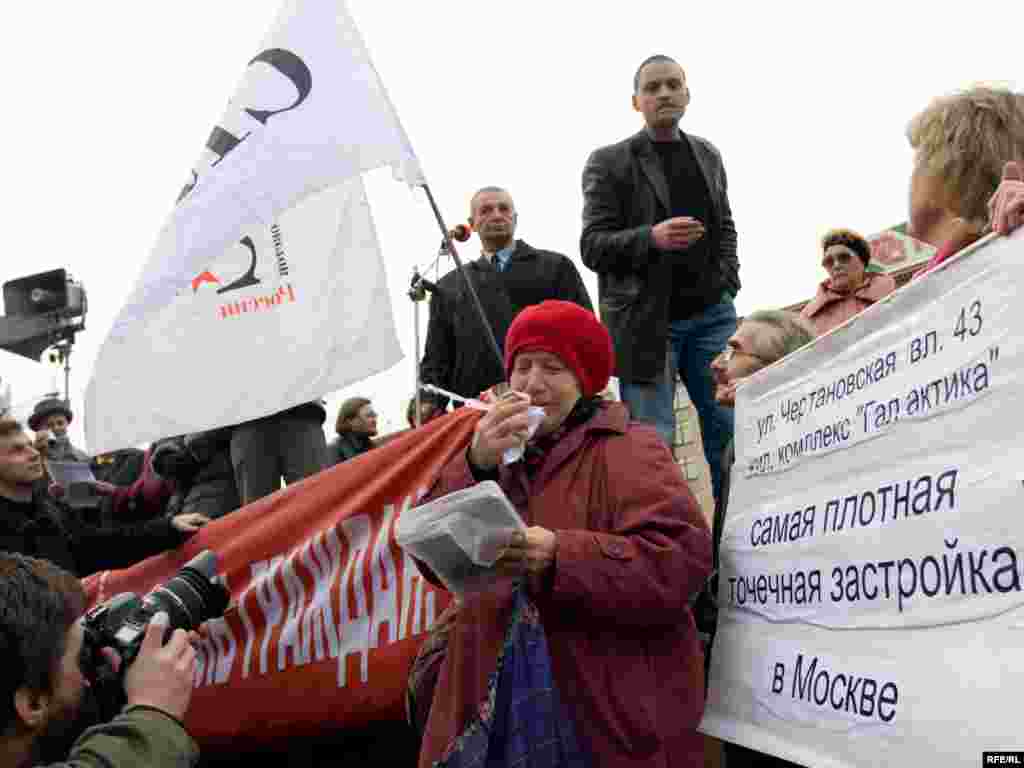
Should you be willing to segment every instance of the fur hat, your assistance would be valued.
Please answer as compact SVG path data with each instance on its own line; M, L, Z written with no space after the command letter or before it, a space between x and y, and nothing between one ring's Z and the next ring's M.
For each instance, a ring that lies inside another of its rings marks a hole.
M528 349L544 351L555 355L573 371L579 381L583 397L593 396L604 389L614 368L614 353L610 334L594 313L570 301L548 300L522 310L512 322L505 339L505 367L507 375L511 375L517 353Z
M43 428L48 417L54 414L63 414L70 424L74 416L64 400L56 398L47 398L37 403L28 421L28 425L31 430L36 432Z

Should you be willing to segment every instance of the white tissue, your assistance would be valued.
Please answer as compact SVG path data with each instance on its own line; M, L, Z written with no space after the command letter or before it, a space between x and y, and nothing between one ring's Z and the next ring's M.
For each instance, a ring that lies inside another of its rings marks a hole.
M528 430L526 439L520 444L507 449L503 455L503 461L504 465L509 465L519 460L523 457L526 443L535 433L542 421L546 413L543 407L535 406L531 406L528 410Z

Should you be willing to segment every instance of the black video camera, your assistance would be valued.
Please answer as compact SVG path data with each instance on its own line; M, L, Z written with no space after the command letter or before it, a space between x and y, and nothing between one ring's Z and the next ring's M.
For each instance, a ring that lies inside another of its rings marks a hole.
M195 630L205 621L223 616L230 600L230 592L216 580L217 554L210 550L204 550L187 563L174 577L141 598L136 593L122 593L89 611L83 619L84 637L80 661L83 672L92 684L105 719L115 716L124 704L123 677L126 670L136 658L149 624L154 615L162 611L167 613L169 622L163 641L167 641L176 629ZM104 651L105 647L116 651L121 659L117 672Z

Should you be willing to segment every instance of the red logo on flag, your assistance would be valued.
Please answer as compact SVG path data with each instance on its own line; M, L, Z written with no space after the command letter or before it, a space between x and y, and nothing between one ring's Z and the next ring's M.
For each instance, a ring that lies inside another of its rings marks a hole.
M193 292L197 292L200 285L207 282L216 284L220 284L221 281L215 275L208 271L204 271L191 280L191 284Z

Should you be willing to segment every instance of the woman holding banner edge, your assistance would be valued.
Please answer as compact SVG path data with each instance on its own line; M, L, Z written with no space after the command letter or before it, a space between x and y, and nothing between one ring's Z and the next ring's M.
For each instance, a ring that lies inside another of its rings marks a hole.
M652 427L630 422L624 406L599 399L614 366L610 336L593 313L569 302L547 301L519 313L505 340L505 367L515 396L501 399L480 419L469 449L445 466L429 497L435 498L487 479L496 479L529 528L511 540L495 567L512 578L463 597L454 618L434 692L417 692L432 699L419 765L502 767L529 758L535 766L703 766L703 737L695 731L703 711L703 655L688 603L710 572L710 538L706 522L668 450ZM502 452L524 441L530 404L544 407L545 416L522 461L502 466ZM421 563L425 577L438 584L436 577Z

